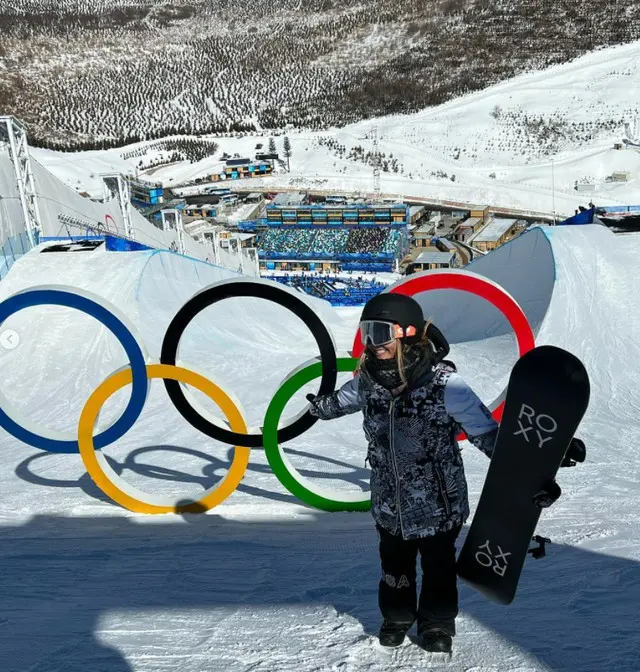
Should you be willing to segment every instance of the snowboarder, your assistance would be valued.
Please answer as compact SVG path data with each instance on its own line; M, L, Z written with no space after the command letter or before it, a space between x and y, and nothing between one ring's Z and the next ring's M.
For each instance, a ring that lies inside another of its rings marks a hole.
M378 639L383 646L399 646L416 620L419 645L426 650L450 652L458 608L456 561L456 540L469 514L467 486L460 450L455 437L462 427L471 443L491 458L498 427L490 412L458 373L453 362L441 361L450 348L441 333L425 322L421 307L413 298L393 293L382 293L371 299L364 307L360 323L361 336L365 349L354 377L332 394L320 396L308 395L311 415L326 421L362 410L364 417L363 427L369 443L367 460L370 464L372 512L378 533L382 577L379 583L378 601L383 620ZM417 597L416 562L418 551L421 557L422 587ZM542 503L547 506L555 501L552 494ZM433 335L436 347L428 335Z

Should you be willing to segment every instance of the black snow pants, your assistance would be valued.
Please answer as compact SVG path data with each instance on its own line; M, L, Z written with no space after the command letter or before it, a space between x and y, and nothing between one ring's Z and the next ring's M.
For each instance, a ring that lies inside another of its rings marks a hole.
M382 568L382 578L379 584L379 608L384 619L399 623L411 624L418 618L418 633L431 628L440 628L455 636L455 619L458 613L458 599L455 543L461 529L461 525L449 531L418 539L405 540L377 526L380 542L379 549ZM422 584L420 594L417 601L416 560L419 551L422 571Z

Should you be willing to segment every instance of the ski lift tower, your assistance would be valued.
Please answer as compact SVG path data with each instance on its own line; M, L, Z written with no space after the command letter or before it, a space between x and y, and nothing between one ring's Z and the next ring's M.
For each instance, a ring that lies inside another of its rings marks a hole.
M627 137L622 141L626 144L636 147L640 146L640 117L637 115L635 115L632 121L625 124L625 132Z
M105 174L99 175L103 181L103 190L105 202L114 197L118 199L119 205L125 228L125 235L132 240L134 239L133 228L131 220L131 206L129 186L123 176L118 173Z
M174 208L169 208L160 210L163 231L174 230L177 232L178 242L178 247L177 251L181 254L185 254L184 228L181 210Z
M374 125L372 129L373 141L373 188L376 199L379 199L381 190L380 179L380 156L378 142L378 127Z
M0 146L7 143L10 157L12 162L17 183L19 197L23 213L25 228L32 247L36 245L42 228L40 214L36 197L35 185L30 160L26 126L13 116L0 116Z

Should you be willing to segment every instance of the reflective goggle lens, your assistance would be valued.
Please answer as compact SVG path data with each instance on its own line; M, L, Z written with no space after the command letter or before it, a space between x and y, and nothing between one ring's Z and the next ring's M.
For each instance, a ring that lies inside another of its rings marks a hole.
M396 337L393 323L374 321L365 321L360 323L361 337L363 345L380 346L392 342Z

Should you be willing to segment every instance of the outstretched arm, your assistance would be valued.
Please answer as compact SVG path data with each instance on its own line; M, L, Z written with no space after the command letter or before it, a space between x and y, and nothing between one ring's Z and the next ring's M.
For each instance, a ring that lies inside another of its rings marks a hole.
M340 387L341 388L331 394L319 396L306 395L310 402L310 414L323 420L334 419L349 414L354 413L362 409L365 404L359 392L359 376L357 373L356 376Z
M447 382L444 393L444 400L447 413L455 419L467 435L469 441L489 457L492 455L499 425L493 418L489 410L459 374L452 373Z

